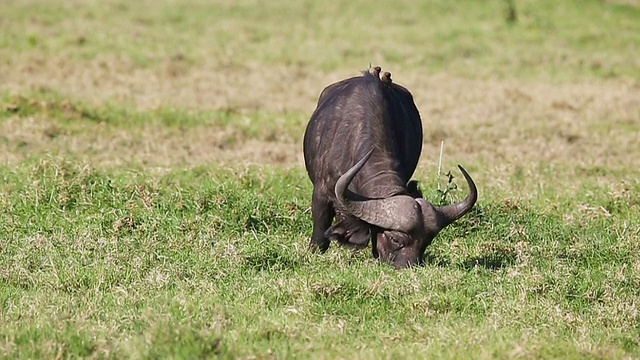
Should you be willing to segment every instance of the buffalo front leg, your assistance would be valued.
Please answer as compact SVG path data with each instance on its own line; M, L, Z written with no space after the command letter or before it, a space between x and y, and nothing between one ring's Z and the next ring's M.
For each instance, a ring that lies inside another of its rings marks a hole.
M321 252L325 252L328 248L330 243L329 239L325 237L325 233L331 225L335 212L331 203L325 198L320 195L315 190L312 197L312 209L313 231L309 246L311 250L318 250Z

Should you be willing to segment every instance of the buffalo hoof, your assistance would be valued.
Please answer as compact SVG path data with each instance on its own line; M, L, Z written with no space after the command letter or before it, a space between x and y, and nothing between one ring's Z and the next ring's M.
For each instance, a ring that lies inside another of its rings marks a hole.
M329 239L324 239L319 243L316 241L312 239L309 243L309 249L311 252L318 253L322 253L326 252L329 247L330 243Z

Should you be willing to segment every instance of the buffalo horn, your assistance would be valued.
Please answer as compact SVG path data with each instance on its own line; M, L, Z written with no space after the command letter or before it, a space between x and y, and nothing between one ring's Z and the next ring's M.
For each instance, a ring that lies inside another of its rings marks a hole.
M352 215L370 224L386 229L408 232L421 222L420 209L412 196L404 195L399 195L381 199L370 199L358 201L348 199L346 194L348 186L370 157L373 151L373 148L357 163L339 178L335 186L335 192L338 202Z

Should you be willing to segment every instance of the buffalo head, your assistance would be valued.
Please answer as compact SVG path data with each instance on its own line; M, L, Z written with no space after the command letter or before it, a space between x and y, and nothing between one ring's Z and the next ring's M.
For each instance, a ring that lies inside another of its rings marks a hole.
M421 197L414 191L409 191L412 195L398 195L386 198L357 200L349 199L347 190L351 182L373 153L372 149L357 163L339 178L335 186L336 199L345 211L356 218L373 225L374 253L376 249L381 260L389 262L397 269L405 268L418 263L421 259L427 247L441 230L461 217L471 210L477 200L478 193L474 181L462 166L458 165L467 182L470 191L466 198L457 203L441 207L436 207Z

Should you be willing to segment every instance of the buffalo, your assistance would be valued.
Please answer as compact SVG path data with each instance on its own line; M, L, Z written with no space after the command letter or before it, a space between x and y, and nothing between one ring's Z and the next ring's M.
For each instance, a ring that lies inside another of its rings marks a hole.
M312 205L313 231L309 248L323 252L327 250L331 240L357 248L366 248L371 241L373 257L392 264L397 270L421 263L426 249L441 230L470 211L477 201L478 193L473 180L463 167L459 167L469 187L469 194L460 202L438 208L423 198L414 180L410 180L418 163L422 148L423 139L421 118L411 93L405 88L393 82L388 72L381 73L381 67L371 67L359 76L349 78L327 86L321 93L304 135L304 159L307 172L313 184Z

